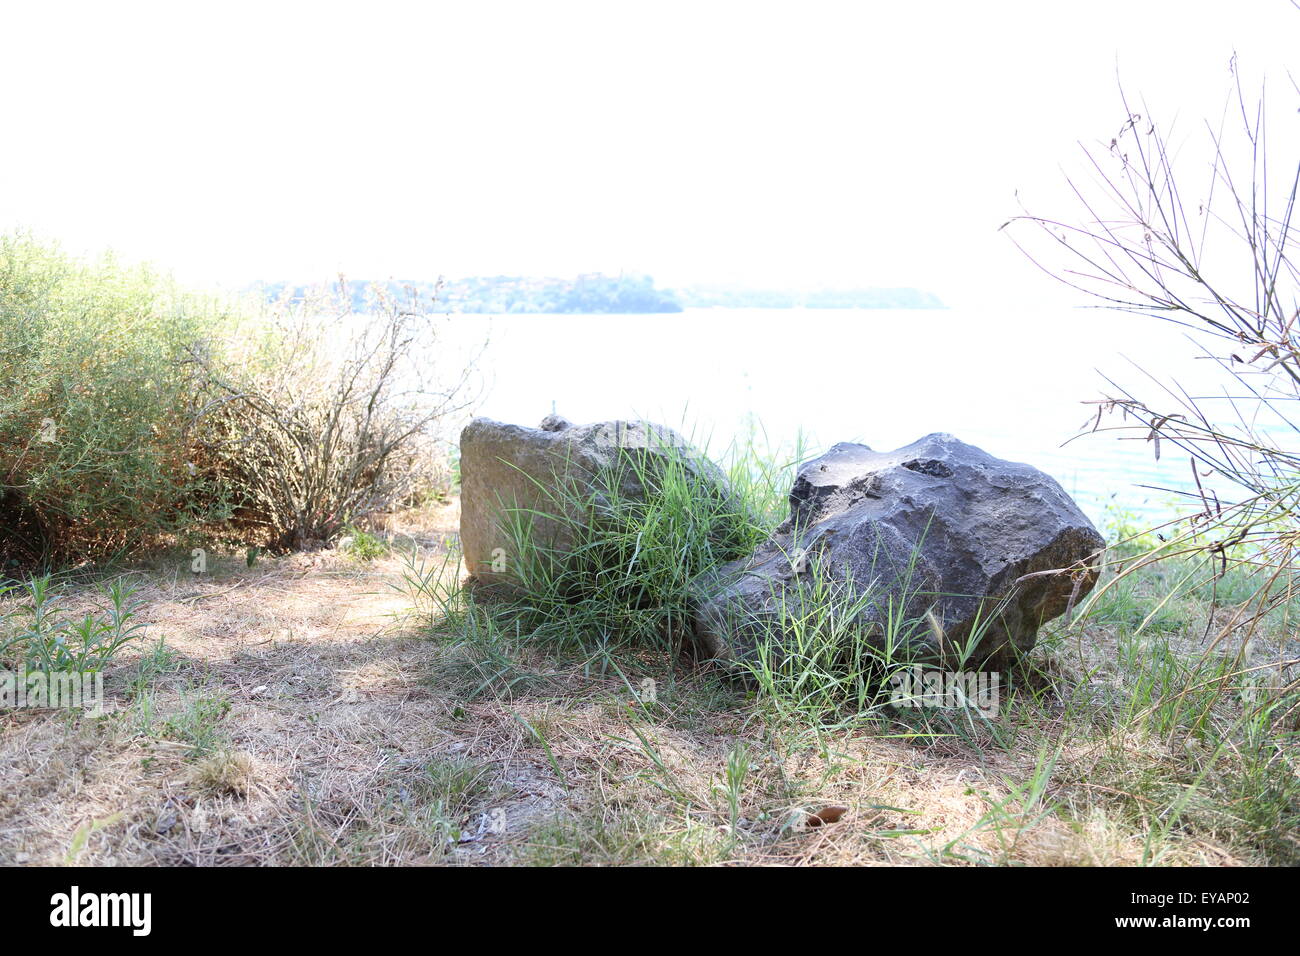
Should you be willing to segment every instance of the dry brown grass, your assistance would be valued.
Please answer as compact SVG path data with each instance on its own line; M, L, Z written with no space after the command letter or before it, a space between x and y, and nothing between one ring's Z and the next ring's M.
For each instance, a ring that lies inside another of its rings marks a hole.
M866 865L990 862L1054 865L1126 865L1144 859L1143 795L1126 792L1125 777L1176 758L1144 739L1079 741L1063 747L1043 800L1018 803L1017 788L1034 775L1042 742L1059 732L1048 707L1032 727L1013 725L1009 744L981 746L957 738L908 739L889 726L823 735L765 720L761 707L707 673L679 670L655 706L639 706L618 675L598 676L539 647L515 647L509 665L523 680L485 684L475 648L433 635L394 584L402 571L397 555L366 563L328 551L261 561L248 569L241 553L217 557L199 580L181 554L136 570L150 641L164 640L172 656L159 658L144 641L112 665L105 681L113 703L101 718L34 710L0 714L0 863L108 865L643 863ZM1163 845L1159 862L1220 865L1254 861L1204 833L1174 833ZM435 551L456 527L455 503L395 518L388 530ZM730 804L726 784L727 757L743 745L750 765ZM848 808L838 822L809 828L808 815L830 805Z

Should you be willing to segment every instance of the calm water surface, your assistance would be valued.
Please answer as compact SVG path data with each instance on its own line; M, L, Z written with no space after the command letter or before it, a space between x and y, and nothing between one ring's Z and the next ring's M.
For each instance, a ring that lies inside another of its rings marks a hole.
M946 431L999 457L1031 463L1055 476L1095 520L1104 521L1108 507L1160 514L1169 498L1140 485L1188 488L1191 476L1187 457L1166 454L1157 464L1150 444L1112 433L1077 436L1091 426L1097 407L1083 403L1116 391L1102 376L1156 398L1157 389L1139 368L1178 380L1193 391L1213 388L1218 377L1176 327L1152 319L1088 310L988 314L955 309L928 311L856 310L691 310L675 315L452 316L448 343L460 348L489 336L482 362L487 389L478 414L532 426L553 409L575 422L642 416L706 436L715 455L758 421L772 446L791 445L801 430L815 450L840 441L858 441L882 451L898 447L931 432Z

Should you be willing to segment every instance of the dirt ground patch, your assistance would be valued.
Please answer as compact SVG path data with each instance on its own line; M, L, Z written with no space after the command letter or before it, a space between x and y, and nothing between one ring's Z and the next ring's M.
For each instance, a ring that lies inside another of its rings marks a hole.
M458 523L455 503L395 519L387 529L396 548L368 562L337 549L246 563L243 553L214 555L204 576L190 573L187 555L163 556L126 572L137 585L147 636L114 661L105 675L109 705L103 715L18 710L0 714L0 863L105 865L766 863L805 864L981 863L1126 864L1144 859L1141 826L1075 795L1104 784L1096 773L1048 799L1027 789L1041 757L1027 740L979 749L940 738L918 743L897 728L826 735L769 725L741 691L712 674L679 667L663 674L657 701L642 701L626 678L524 646L497 652L441 636L399 588L411 549L430 560L446 554ZM1190 835L1171 842L1161 861L1228 865L1248 861L1212 839ZM1060 759L1075 768L1118 759L1111 746L1103 753L1083 745ZM1162 757L1135 741L1132 760L1151 764ZM89 599L86 586L70 595L72 606ZM819 826L822 811L837 821Z

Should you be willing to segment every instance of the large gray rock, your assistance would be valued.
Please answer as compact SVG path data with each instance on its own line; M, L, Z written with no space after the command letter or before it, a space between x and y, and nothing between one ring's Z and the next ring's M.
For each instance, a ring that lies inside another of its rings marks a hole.
M945 434L933 434L905 447L882 454L860 444L842 443L800 469L790 494L790 518L748 558L732 563L701 582L702 597L694 625L697 641L708 655L723 659L745 658L774 630L789 642L793 620L819 612L810 602L846 607L871 644L882 645L890 614L913 622L896 635L905 639L894 658L969 667L1000 666L1033 647L1040 624L1059 615L1095 585L1102 537L1053 478L1027 465L1003 461Z
M539 550L563 563L583 525L607 511L609 491L627 500L646 500L671 456L698 480L701 492L731 498L726 477L718 467L673 430L653 423L614 421L576 426L552 414L537 429L477 418L463 429L460 439L461 500L460 539L466 568L478 583L507 591L515 584L521 563L536 558ZM517 555L518 523L525 525L533 554ZM589 502L585 508L570 507L574 495Z

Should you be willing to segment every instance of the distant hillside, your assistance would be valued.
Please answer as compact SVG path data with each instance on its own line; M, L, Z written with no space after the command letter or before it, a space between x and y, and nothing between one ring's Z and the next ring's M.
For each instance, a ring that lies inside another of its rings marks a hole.
M599 274L587 274L571 279L499 276L446 280L439 284L426 281L392 280L380 284L398 298L412 290L425 300L436 298L439 308L451 312L501 314L541 313L564 314L635 313L637 314L682 312L682 306L672 293L656 289L650 276L606 276ZM305 287L292 287L283 282L261 285L268 299L274 300L286 294L292 299L304 295ZM363 280L349 283L354 309L365 311L372 283Z
M442 281L389 280L379 284L399 299L413 290L426 301L436 298L437 308L450 312L494 314L634 314L682 312L683 308L719 308L930 309L946 307L934 294L911 288L818 289L814 290L760 289L724 286L696 286L675 290L658 289L650 276L587 274L572 279L507 276L479 277ZM286 297L299 300L306 292L306 287L277 282L261 284L256 288L270 300ZM367 311L372 290L371 281L349 281L349 293L356 311Z
M931 293L911 288L826 288L807 291L716 286L695 286L678 290L677 295L684 306L694 308L739 308L914 309L946 308L941 300Z

